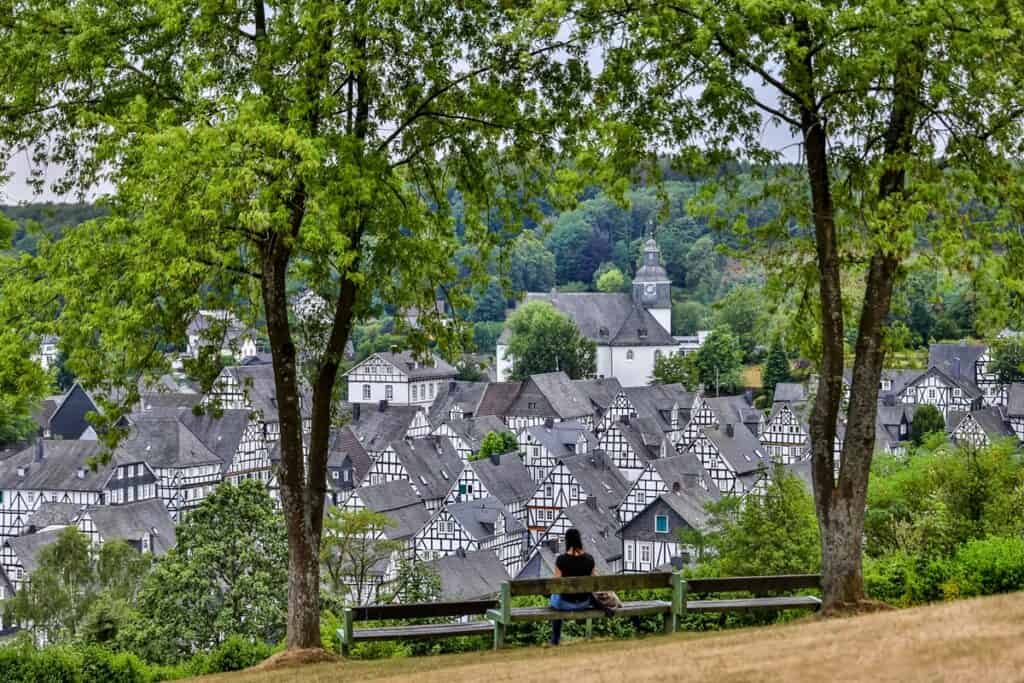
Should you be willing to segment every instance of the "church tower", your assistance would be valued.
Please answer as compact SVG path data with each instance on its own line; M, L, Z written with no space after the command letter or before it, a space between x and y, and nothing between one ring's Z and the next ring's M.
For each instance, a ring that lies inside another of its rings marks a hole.
M644 242L641 264L633 279L633 299L635 303L647 309L663 327L666 331L671 332L671 283L666 271L661 262L660 250L653 236Z

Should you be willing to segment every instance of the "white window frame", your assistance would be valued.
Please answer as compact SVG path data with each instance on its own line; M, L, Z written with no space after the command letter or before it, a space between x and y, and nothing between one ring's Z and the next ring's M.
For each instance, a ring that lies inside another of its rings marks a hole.
M371 384L362 384L362 397L365 402L371 400L372 393Z
M393 400L394 394L394 388L392 384L385 384L385 400L389 401Z

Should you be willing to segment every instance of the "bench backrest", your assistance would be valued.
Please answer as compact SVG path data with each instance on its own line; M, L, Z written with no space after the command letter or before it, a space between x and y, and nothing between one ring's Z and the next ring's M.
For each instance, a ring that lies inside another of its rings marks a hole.
M671 588L673 574L669 572L656 573L607 575L580 577L534 579L517 580L508 583L510 596L521 596L575 593L589 593L599 591L620 591L644 589Z
M712 578L695 578L686 580L686 588L689 593L710 593L747 592L756 594L784 592L807 589L821 589L821 576L816 573L806 575L788 575Z
M478 615L484 615L490 609L496 608L499 604L497 600L475 600L471 601L424 603L399 604L389 605L364 605L350 608L353 621L378 621L404 619L418 619Z

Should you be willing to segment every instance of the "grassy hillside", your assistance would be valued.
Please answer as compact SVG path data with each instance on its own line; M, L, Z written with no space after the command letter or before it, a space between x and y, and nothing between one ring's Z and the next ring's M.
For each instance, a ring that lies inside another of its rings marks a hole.
M1024 594L1013 594L823 621L810 617L794 624L711 634L686 634L629 641L580 642L555 649L526 648L506 651L378 661L323 664L273 672L248 671L200 679L212 683L275 683L345 681L415 681L419 683L486 683L571 680L578 681L713 681L722 683L744 681L1020 681L1024 665Z

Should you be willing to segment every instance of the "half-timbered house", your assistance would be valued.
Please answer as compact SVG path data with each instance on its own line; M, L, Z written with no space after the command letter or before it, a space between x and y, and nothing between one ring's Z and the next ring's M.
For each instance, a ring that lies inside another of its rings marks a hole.
M658 443L647 443L646 435L635 422L636 418L631 418L627 415L622 415L618 421L610 424L600 435L598 447L611 458L612 462L629 482L635 481L648 463L657 458L668 454L662 452L662 446L668 439L667 435L660 433Z
M906 447L911 438L911 431L916 405L896 403L894 396L890 396L879 403L877 410L876 425L876 450L896 455L902 455L906 453Z
M352 430L347 426L332 429L328 449L327 474L328 495L333 505L339 505L368 477L372 464L369 456Z
M479 500L490 497L496 499L518 520L525 525L528 519L526 504L536 492L537 487L520 457L514 453L493 454L486 458L471 461L462 471L456 485L449 494L444 505Z
M689 490L695 487L703 489L712 498L716 499L721 496L716 484L695 454L689 451L673 457L662 458L651 461L633 483L617 510L620 521L624 524L630 521L653 500L662 494L680 490Z
M479 452L484 438L490 433L507 433L514 436L514 434L498 416L482 416L473 418L459 419L447 419L432 429L431 434L438 437L443 436L450 439L462 459L467 462Z
M620 532L624 572L649 572L693 562L692 549L684 544L681 536L682 532L705 529L708 519L705 505L712 500L708 493L697 485L660 495L651 501L628 522L624 524Z
M431 560L455 553L459 549L469 552L480 550L492 550L497 554L510 573L518 572L522 565L528 536L526 527L506 510L496 498L490 498L450 504L438 511L424 529L415 535L414 541L418 560Z
M617 507L624 497L629 487L628 481L601 450L590 454L564 458L556 465L540 485L534 495L527 504L528 527L534 540L540 537L556 520L560 511L584 502L588 496L594 496L601 508L610 509Z
M348 400L352 403L377 404L381 401L386 401L390 404L429 407L444 387L457 376L458 370L436 355L432 355L427 358L418 358L412 351L398 351L374 353L344 374L348 382Z
M1000 382L998 374L995 372L989 347L983 345L961 344L944 344L937 343L929 345L929 367L937 368L951 378L962 378L981 391L985 406L1005 406L1007 399L1007 387Z
M721 492L741 495L762 489L767 470L768 463L758 441L744 424L727 423L717 426L702 427L701 433L688 450L697 456Z
M561 421L575 420L592 427L594 422L595 408L589 396L563 372L554 372L534 375L521 382L492 383L486 388L476 412L476 416L494 415L500 417L512 429L517 432L525 427L545 423L546 420Z
M403 471L416 493L430 511L437 511L455 487L465 464L458 455L448 437L428 437L426 438L394 442L393 448ZM372 477L376 463L370 467Z
M164 505L157 498L123 505L93 507L82 510L76 519L75 524L89 539L92 545L97 548L108 542L115 541L123 541L139 551L151 553L155 556L161 556L174 547L176 540L174 523Z
M91 413L99 413L100 410L96 403L80 384L76 383L65 394L52 396L43 400L34 416L43 437L49 439L82 440L96 440L96 434L86 417Z
M1012 438L1016 439L1016 434L1004 415L1003 408L999 406L991 406L965 413L951 413L947 423L951 426L950 436L955 443L980 448L988 446L994 441L1000 439Z
M932 367L923 374L909 383L898 396L898 403L934 406L948 419L950 412L968 412L982 407L984 400L982 392L972 380L961 374L952 376L937 367Z
M270 481L273 469L268 448L277 443L276 436L273 442L267 442L264 423L250 411L243 409L225 409L213 414L196 415L190 412L181 413L179 419L194 437L222 460L222 478L235 484L251 479L260 481L266 484Z
M442 385L441 390L428 410L428 418L432 427L436 427L446 420L462 420L475 417L478 406L488 384L487 382L468 382L451 380Z
M375 461L382 457L391 449L391 445L396 441L412 437L411 431L418 415L422 412L416 406L397 406L382 402L375 406L367 406L353 405L353 419L349 426L371 458Z
M252 363L225 367L214 381L210 391L203 399L203 405L212 405L220 409L250 411L252 417L262 432L263 440L269 448L279 437L280 429L273 367L271 363L253 362ZM300 409L304 432L308 432L310 427L311 398L304 389L300 395Z
M562 458L586 454L598 448L598 441L587 426L577 421L555 422L550 419L543 424L530 426L520 430L518 437L520 451L523 455L523 460L535 482L539 484Z
M58 527L41 532L8 538L0 539L0 569L6 577L12 595L22 589L38 566L39 555L42 549L56 541L64 528Z

